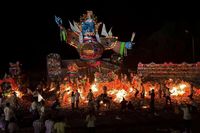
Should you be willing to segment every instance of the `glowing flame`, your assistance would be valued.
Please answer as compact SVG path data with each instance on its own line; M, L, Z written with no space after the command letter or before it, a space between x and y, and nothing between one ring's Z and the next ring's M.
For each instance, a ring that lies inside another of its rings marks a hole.
M15 91L17 97L21 98L23 95L20 91Z
M121 102L123 99L123 97L126 97L127 93L124 89L120 90L119 90L116 95L115 101L117 102Z
M132 87L129 89L129 93L133 92L133 88Z
M170 95L175 96L176 96L185 94L185 90L186 86L185 84L181 84L176 87L174 87L169 91L173 94Z
M96 84L93 84L91 87L92 91L94 92L98 92L98 88L97 88Z
M124 98L126 97L128 93L123 89L119 90L113 89L115 90L112 90L108 91L108 94L113 95L115 96L114 101L118 103L120 103L123 99Z
M178 86L182 89L183 89L187 86L185 84L181 84Z
M87 98L85 97L82 89L78 89L78 91L80 94L81 101L85 101L83 102L85 103L89 102L85 99Z

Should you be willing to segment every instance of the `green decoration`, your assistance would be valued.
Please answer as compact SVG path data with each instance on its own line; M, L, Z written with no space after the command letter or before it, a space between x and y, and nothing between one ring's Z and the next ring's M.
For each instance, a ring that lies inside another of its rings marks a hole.
M123 56L124 55L125 43L126 42L121 42L120 47L120 55Z

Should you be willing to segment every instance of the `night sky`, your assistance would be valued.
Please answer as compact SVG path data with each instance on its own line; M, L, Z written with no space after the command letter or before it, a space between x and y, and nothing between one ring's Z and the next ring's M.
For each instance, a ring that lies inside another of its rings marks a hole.
M93 10L99 20L105 23L108 29L113 26L113 35L118 36L120 41L129 41L131 37L132 31L136 32L135 43L133 49L129 51L124 63L129 68L134 69L139 61L146 63L154 62L157 63L171 62L180 63L185 61L188 62L192 62L192 36L194 37L195 47L195 59L197 62L200 58L200 14L198 14L198 8L187 5L184 6L180 5L175 5L171 3L159 3L159 5L140 4L136 4L129 2L125 2L121 1L116 3L90 0L82 0L80 1L74 0L67 4L67 0L65 3L58 2L52 3L23 3L23 5L18 2L16 6L15 3L0 4L6 9L1 9L1 47L0 58L1 56L0 72L7 71L9 61L14 62L18 60L22 62L24 69L30 70L34 69L45 70L46 64L46 56L52 52L59 53L63 59L79 58L78 54L75 49L69 46L64 43L60 42L59 29L54 21L54 15L60 16L63 20L64 25L67 29L69 27L68 20L72 20L79 21L79 17L87 10ZM113 52L109 51L102 56L107 58ZM184 33L186 28L190 33Z

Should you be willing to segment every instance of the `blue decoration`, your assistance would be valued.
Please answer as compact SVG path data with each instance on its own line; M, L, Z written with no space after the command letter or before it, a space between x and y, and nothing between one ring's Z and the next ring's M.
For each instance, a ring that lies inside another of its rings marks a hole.
M85 34L85 33L89 32L93 32L94 34L95 30L94 32L95 26L95 25L92 19L88 19L84 22L82 22L82 32L84 36Z
M132 49L132 47L134 43L130 42L125 42L125 47L128 49Z
M57 24L58 25L62 25L62 19L59 17L55 16L55 21Z

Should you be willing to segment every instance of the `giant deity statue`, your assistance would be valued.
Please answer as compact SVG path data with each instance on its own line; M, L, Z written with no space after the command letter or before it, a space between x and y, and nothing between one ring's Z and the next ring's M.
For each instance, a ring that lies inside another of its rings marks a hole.
M76 77L79 75L90 75L90 77L94 77L102 81L108 80L113 76L108 75L113 72L119 72L120 70L119 63L123 62L123 57L127 55L127 49L132 49L133 44L134 46L133 40L135 36L135 33L133 33L130 41L124 42L118 40L118 37L112 35L112 28L107 32L105 24L97 21L97 17L93 13L93 11L88 11L80 17L80 21L78 22L73 21L73 23L69 22L70 29L66 29L63 25L62 20L60 17L55 16L55 21L60 29L60 33L61 41L65 41L67 45L68 44L76 48L80 56L80 61L79 59L75 60L59 60L61 59L56 57L60 56L54 53L47 56L48 62L48 74L50 79L54 79L58 77L63 76L66 74L70 77ZM112 50L115 52L115 56L111 56L111 61L105 60L99 60L105 50ZM100 31L100 26L102 28ZM56 63L52 63L52 61L55 62Z
M71 29L65 29L62 23L62 19L56 16L55 15L55 20L58 25L60 29L60 31L61 39L72 46L76 48L82 60L95 60L100 58L105 50L109 50L111 49L115 52L121 56L126 56L127 52L127 49L131 49L134 43L132 42L135 36L135 33L132 34L132 37L130 41L126 42L124 42L118 41L118 37L116 37L112 35L112 27L108 33L106 30L105 24L103 24L101 33L101 37L99 34L99 28L102 23L97 21L97 17L93 14L93 11L87 11L87 13L80 17L80 22L77 22L73 21L73 25L69 20L70 28Z

